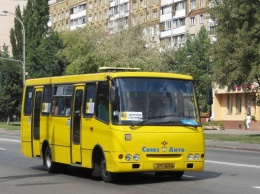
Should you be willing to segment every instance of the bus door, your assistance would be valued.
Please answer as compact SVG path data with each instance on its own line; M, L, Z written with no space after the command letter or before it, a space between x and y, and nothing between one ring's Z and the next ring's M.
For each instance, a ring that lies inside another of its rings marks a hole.
M42 99L43 89L41 88L37 88L36 87L34 97L35 95L34 101L34 105L32 119L32 150L33 156L39 156L41 155L40 142L40 125L41 109Z
M71 135L71 151L72 163L77 164L81 164L81 126L82 108L83 94L84 86L77 86L75 87L74 96L74 100L72 116Z

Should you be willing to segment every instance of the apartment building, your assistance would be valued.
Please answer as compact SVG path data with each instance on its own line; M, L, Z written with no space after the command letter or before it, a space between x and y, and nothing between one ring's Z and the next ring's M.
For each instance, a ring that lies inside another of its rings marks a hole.
M186 14L186 7L187 1L185 0L162 0L161 3L161 7L160 28L160 39L164 44L167 47L174 47L178 48L183 46L185 42L185 37L186 31L187 29L185 24Z

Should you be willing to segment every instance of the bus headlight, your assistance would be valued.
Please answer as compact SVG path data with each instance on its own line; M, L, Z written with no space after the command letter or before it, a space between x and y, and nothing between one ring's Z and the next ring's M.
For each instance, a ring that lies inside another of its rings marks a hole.
M127 161L130 161L132 159L132 155L131 154L127 154L125 157L126 162Z
M199 160L200 156L199 154L195 154L194 157L195 160Z
M140 155L139 154L135 154L133 157L134 161L138 161L140 159Z
M193 154L189 154L188 157L189 162L190 161L193 160Z

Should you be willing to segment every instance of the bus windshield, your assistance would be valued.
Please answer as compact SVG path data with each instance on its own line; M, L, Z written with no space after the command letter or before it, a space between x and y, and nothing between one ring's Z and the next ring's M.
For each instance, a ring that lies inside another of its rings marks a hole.
M187 125L198 126L200 123L197 106L195 98L194 86L192 80L171 79L165 78L117 78L115 83L116 83L118 90L116 101L112 107L112 120L113 124L126 125Z

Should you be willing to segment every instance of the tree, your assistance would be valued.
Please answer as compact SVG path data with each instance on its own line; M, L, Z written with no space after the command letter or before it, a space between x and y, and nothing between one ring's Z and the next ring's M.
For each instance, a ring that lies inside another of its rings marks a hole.
M148 44L143 37L143 29L138 25L137 27L126 29L120 29L112 34L108 35L104 30L93 28L81 28L69 33L65 33L63 36L66 47L63 52L70 64L66 70L66 74L77 74L97 72L98 67L106 66L115 67L138 67L145 71L164 71L165 69L161 62L160 54L157 48L149 47Z
M144 37L143 33L143 29L140 25L126 29L120 29L109 36L108 36L99 44L98 48L98 52L104 62L104 66L125 67L135 68L138 67L145 71L167 71L161 60L161 53L159 52L159 48L154 46L150 46L148 41Z
M237 85L247 86L255 82L260 85L259 77L260 77L259 67L260 63L260 22L260 1L242 0L224 0L212 9L211 14L214 20L218 21L217 32L217 40L214 45L213 62L214 81L222 87L227 86L231 87Z
M207 31L203 25L195 38L193 40L189 34L187 33L185 46L178 49L176 51L172 49L168 50L164 53L164 58L166 65L167 63L168 69L172 72L187 74L193 76L195 80L202 80L206 83L198 82L197 85L198 95L202 110L204 112L208 112L210 107L209 108L207 104L205 98L205 83L210 85L211 81L211 42Z
M65 70L65 74L77 74L90 73L97 72L98 67L100 63L104 63L99 58L98 54L97 53L97 45L101 42L105 35L105 32L101 30L103 29L87 28L79 28L71 32L66 32L62 33L62 37L64 42L65 48L61 50L60 51L61 54L65 56L69 64Z
M35 78L44 77L58 76L62 75L65 70L65 65L66 67L67 62L64 56L58 52L64 48L64 45L62 40L59 34L55 31L51 31L45 34L44 34L41 40L39 45L35 50L30 52L30 62L31 60L30 68L30 72L29 77Z
M12 50L13 58L17 59L18 60L22 60L23 56L23 29L21 23L17 20L19 19L14 18L14 28L11 29L10 34L10 41L12 46ZM15 14L22 22L21 9L20 11L20 6L18 5L15 10Z
M0 119L3 120L7 120L13 115L20 115L21 101L22 97L21 76L21 71L13 71L16 70L21 69L21 65L17 62L10 61L6 60L0 60L0 70L1 68L0 77L1 88L0 93ZM2 51L0 57L8 58L7 49L8 48L4 48L4 52L2 54Z
M40 53L37 52L42 42L42 39L46 38L46 33L47 35L48 29L47 23L49 20L49 10L48 1L44 0L28 0L25 10L24 9L23 22L25 27L26 37L26 67L30 77L32 78L34 76L38 76L38 71L37 73L38 68L34 68L38 65Z

